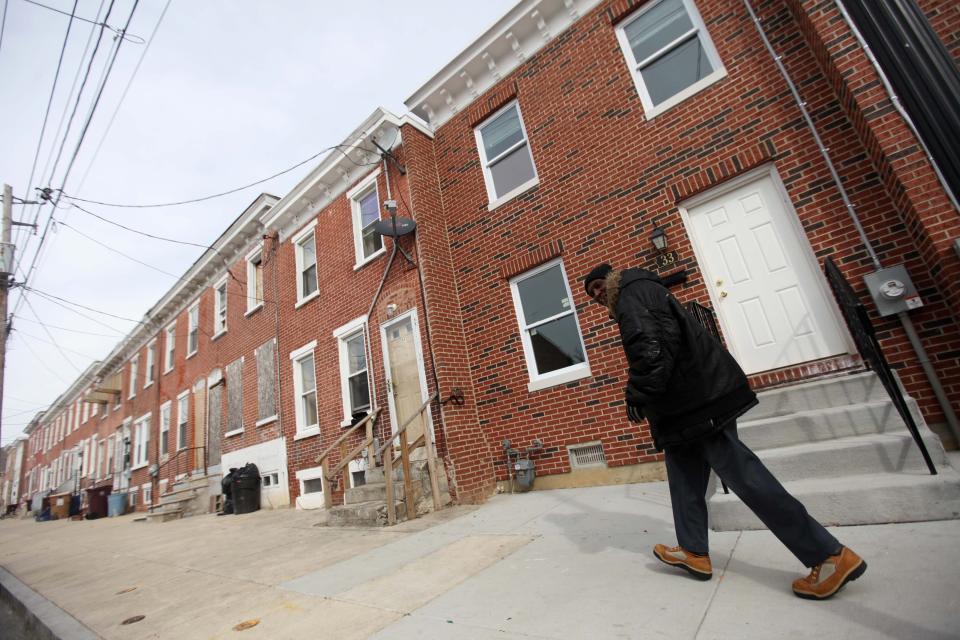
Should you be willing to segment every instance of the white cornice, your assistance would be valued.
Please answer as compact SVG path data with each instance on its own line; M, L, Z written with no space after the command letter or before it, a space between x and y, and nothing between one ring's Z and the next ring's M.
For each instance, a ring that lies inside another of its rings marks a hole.
M407 108L426 122L435 130L527 60L555 37L596 6L601 0L523 0L512 9L405 101Z

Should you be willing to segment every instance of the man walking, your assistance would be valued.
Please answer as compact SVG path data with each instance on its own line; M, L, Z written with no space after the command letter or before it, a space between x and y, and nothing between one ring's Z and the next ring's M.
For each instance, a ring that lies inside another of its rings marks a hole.
M662 284L657 274L637 268L620 271L601 263L583 279L588 296L607 308L618 325L629 368L626 395L628 420L638 424L644 417L648 420L656 448L664 452L678 547L654 546L654 555L664 563L684 569L697 579L708 580L713 576L708 551L706 492L711 468L810 571L809 575L793 582L793 591L798 597L819 600L830 598L847 583L860 577L866 569L866 562L835 539L826 529L809 515L801 503L790 495L755 455L736 435L736 419L758 403L744 373L732 356L690 316Z

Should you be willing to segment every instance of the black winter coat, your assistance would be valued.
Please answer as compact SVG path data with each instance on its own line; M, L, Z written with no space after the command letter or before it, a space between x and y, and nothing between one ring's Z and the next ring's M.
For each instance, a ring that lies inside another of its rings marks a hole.
M681 305L662 284L657 274L642 269L629 269L621 272L613 271L607 278L608 304L619 326L622 343L629 366L626 400L628 404L641 407L650 424L657 450L698 440L723 429L757 403L756 396L750 388L746 376L736 361Z

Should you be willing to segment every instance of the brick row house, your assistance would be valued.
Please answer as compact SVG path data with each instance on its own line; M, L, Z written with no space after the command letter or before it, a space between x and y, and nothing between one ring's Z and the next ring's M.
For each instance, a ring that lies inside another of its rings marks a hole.
M142 511L186 476L201 474L216 483L225 471L253 461L260 470L264 505L316 508L348 487L327 485L316 459L359 417L379 409L378 443L426 403L416 430L431 432L450 492L461 502L480 502L512 479L505 448L532 449L540 488L663 478L663 466L645 425L629 424L623 407L624 362L615 324L587 298L579 279L598 262L644 267L667 277L677 298L711 311L723 340L761 391L862 375L866 369L824 274L824 260L833 259L870 313L884 352L921 417L947 439L960 394L960 254L960 219L949 184L894 101L840 3L808 0L524 0L414 93L402 118L379 108L285 196L259 196L108 356L90 368L30 429L24 468L28 494L54 489L76 476L79 489L108 483ZM907 314L881 315L863 277L893 264L905 266L922 304ZM953 65L958 58L957 11L944 1L924 0L919 5ZM395 241L383 225L393 212L416 227ZM361 456L347 466L350 484L363 482L369 461ZM464 402L440 404L459 390Z

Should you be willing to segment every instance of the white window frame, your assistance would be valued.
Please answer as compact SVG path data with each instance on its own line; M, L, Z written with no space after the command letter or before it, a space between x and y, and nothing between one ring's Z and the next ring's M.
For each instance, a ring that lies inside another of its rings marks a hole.
M291 239L295 252L296 274L296 284L297 301L294 308L299 308L311 300L319 296L319 256L317 251L315 230L317 225L317 219L315 218L295 235ZM302 284L303 260L303 248L304 242L308 237L313 239L314 247L315 263L316 267L315 272L315 287L314 291L304 297L303 292Z
M149 453L150 429L151 413L146 413L133 422L134 437L131 468L131 471L139 469L147 466L149 462Z
M152 501L152 483L147 483L141 485L142 493L142 504L145 506L150 506Z
M368 256L363 256L363 243L361 221L360 200L373 191L378 205L378 213L380 205L378 179L382 169L378 168L347 193L347 197L350 202L355 253L355 261L354 270L357 270L386 252L385 244L381 238L381 247Z
M318 341L314 340L289 354L293 372L296 430L295 440L318 435L320 434L319 419L320 408L319 401L319 396L316 385L316 366L315 349ZM314 392L317 405L317 425L304 425L305 418L303 409L302 398L304 393L302 376L300 369L300 361L309 356L314 356L314 373L315 383Z
M138 486L129 487L128 492L129 500L128 505L131 509L136 507L137 496L139 488Z
M365 356L367 363L368 388L369 388L370 364L367 355L368 351L367 346L368 338L366 330L367 316L363 315L339 327L333 331L333 336L337 341L341 387L341 395L343 411L344 411L341 427L349 427L352 421L352 413L350 401L348 377L349 373L349 365L346 341L361 332L363 333Z
M228 302L228 285L227 276L225 276L216 282L213 288L214 306L212 340L216 339L227 332L227 315L229 307Z
M708 87L726 76L726 71L707 29L693 0L681 0L693 26L690 30L644 60L637 61L627 38L625 28L637 20L664 0L658 0L647 3L617 25L616 34L632 76L644 109L645 118L649 120L666 111ZM713 72L657 105L654 105L640 73L640 67L646 67L694 37L699 38L705 53L714 70Z
M89 418L89 410L90 406L89 403L81 401L82 409L82 417L81 424L86 423Z
M184 434L189 436L189 389L180 393L177 397L177 420L176 424L177 432L177 445L176 450L179 451L186 448L187 442L185 437L181 442L180 431L180 424L187 424L187 429ZM183 411L184 406L186 406L186 412ZM186 413L186 420L182 419Z
M529 377L528 391L537 391L591 376L589 362L569 282L562 259L558 257L514 277L509 282ZM528 331L531 329L568 315L573 315L578 331L580 345L584 355L584 362L539 375ZM542 320L531 326L527 325L523 313L518 284L528 278L558 266L561 270L562 276L569 302L569 310Z
M153 384L155 380L156 350L156 339L153 339L148 343L146 353L147 354L144 375L144 388L147 388Z
M128 399L136 397L137 382L136 378L137 378L139 367L139 362L140 354L138 353L132 357L130 361L130 385Z
M324 494L327 488L327 484L323 477L323 472L322 467L314 467L296 471L295 476L298 482L299 487L297 502L297 506L306 509L315 509L324 507ZM321 479L322 487L322 491L305 494L305 480Z
M260 268L260 275L261 295L263 296L264 289L263 276L263 249L259 246L246 255L247 277L247 307L245 315L249 315L264 306L264 298L258 298L256 294L257 278L257 270L255 262L259 262Z
M159 433L158 449L160 458L164 458L168 456L170 452L170 437L169 433L171 424L172 412L172 401L168 400L159 407L159 420L160 424ZM164 433L167 433L166 447L166 451L163 450L164 437Z
M79 398L76 401L75 408L74 417L75 415L74 432L80 428L81 420L80 421L81 415L81 402Z
M173 322L165 328L165 340L164 345L165 349L164 356L164 375L173 370L175 362L176 334L176 321Z
M527 133L518 100L514 99L498 109L486 118L474 128L475 138L478 149L488 197L488 210L492 210L539 184L539 176L532 150L531 142ZM505 194L497 196L490 168L491 164L511 153L522 145L526 145L528 150L533 168L533 177ZM491 161L487 158L481 130L500 115L512 108L516 108L524 140L516 143Z
M186 359L194 356L199 350L200 339L199 338L199 325L200 315L199 310L200 300L197 300L187 308L188 327L187 338L187 352ZM194 334L196 335L195 348L191 351L191 339ZM196 315L194 320L194 312Z

